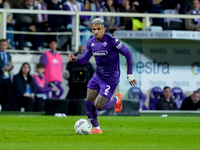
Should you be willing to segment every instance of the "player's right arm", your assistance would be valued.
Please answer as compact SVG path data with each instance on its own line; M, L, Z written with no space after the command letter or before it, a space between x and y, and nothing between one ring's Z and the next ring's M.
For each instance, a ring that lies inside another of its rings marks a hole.
M68 62L75 62L75 61L80 64L82 65L87 64L92 55L92 54L91 50L90 50L88 45L90 44L87 44L85 53L84 54L81 58L79 58L71 54L68 55Z
M77 59L77 57L72 54L69 54L68 57L68 62L75 62Z

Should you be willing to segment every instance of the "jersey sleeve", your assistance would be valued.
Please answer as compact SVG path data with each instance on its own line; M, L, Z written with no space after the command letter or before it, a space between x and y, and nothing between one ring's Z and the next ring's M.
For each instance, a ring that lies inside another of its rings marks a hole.
M47 63L47 58L46 54L43 54L40 58L40 63L43 63L46 67Z
M113 42L113 46L114 45L116 50L121 54L124 56L125 56L127 63L127 74L132 74L133 63L132 54L130 50L121 42L116 38L114 38Z
M82 65L87 64L92 55L92 53L90 49L89 43L88 41L84 55L80 58L77 59L77 63L81 64Z

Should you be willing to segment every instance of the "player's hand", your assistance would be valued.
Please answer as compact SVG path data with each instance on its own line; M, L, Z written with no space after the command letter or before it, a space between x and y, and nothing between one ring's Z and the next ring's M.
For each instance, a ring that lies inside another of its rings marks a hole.
M56 88L52 87L52 91L55 92L56 92Z
M32 25L28 27L30 31L35 32L37 31L36 26L34 25Z
M4 67L5 72L6 71L10 71L11 70L13 66L11 62L8 62L8 65Z
M68 57L68 62L75 62L77 59L77 57L71 54L69 54Z
M129 82L131 86L136 86L137 85L137 81L135 79Z
M135 79L132 74L129 74L128 73L127 78L131 86L136 86L137 84L137 83Z

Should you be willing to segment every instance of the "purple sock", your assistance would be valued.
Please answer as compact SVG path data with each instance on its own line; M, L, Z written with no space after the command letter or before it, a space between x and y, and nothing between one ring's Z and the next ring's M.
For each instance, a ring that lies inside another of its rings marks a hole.
M108 101L107 102L102 108L98 109L98 110L102 111L100 110L105 110L109 109L113 107L117 101L117 99L118 98L114 97L112 98Z
M97 118L97 111L95 107L94 106L94 102L92 102L85 100L86 109L86 113L88 117L88 118L91 122L93 126L94 127L98 127L99 125Z

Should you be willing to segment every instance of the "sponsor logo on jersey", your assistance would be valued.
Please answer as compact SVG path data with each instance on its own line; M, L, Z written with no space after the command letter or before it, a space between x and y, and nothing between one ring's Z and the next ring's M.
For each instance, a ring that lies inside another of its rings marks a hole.
M104 48L107 44L107 43L106 40L103 44Z
M57 59L53 59L53 63L58 63L58 60Z
M93 55L96 56L105 56L109 53L106 51L99 51L97 52L93 52Z

